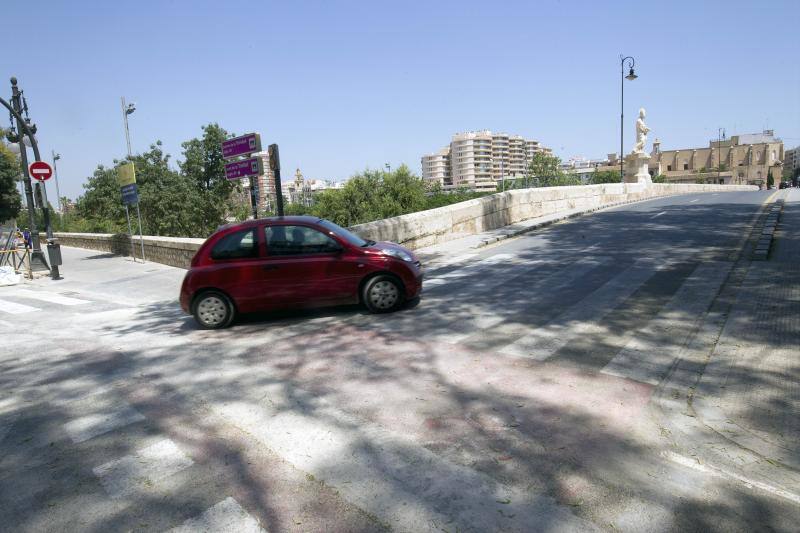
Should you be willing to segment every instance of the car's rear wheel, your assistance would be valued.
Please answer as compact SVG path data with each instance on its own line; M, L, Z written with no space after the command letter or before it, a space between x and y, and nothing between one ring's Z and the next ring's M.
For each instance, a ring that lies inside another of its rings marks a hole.
M402 283L395 277L388 275L379 275L372 278L364 285L362 293L362 301L369 311L373 313L385 313L397 310L403 304L404 298Z
M193 316L200 326L205 329L217 329L227 327L233 321L235 314L234 306L228 297L222 293L217 291L206 291L197 297L194 303L193 310Z

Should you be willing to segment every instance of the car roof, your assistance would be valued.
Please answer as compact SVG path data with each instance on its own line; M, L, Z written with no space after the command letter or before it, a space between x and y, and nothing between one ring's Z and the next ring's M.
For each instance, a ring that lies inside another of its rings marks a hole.
M302 215L298 216L268 217L223 225L217 228L217 232L224 230L244 228L261 225L265 223L273 222L288 223L318 223L324 219L313 216Z

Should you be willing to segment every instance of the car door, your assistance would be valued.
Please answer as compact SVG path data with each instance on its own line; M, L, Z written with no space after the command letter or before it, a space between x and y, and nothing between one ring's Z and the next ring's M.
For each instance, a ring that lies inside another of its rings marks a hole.
M210 253L211 264L206 273L207 285L221 289L233 299L240 311L247 312L259 308L259 290L261 286L262 270L260 265L262 257L258 228L248 228L229 233L221 238L213 247Z
M346 248L334 238L311 226L299 224L277 224L265 226L265 232L267 255L264 262L273 274L272 280L282 285L278 292L282 294L286 302L295 305L314 305L352 301L354 293L353 280L357 274L358 266L346 252Z

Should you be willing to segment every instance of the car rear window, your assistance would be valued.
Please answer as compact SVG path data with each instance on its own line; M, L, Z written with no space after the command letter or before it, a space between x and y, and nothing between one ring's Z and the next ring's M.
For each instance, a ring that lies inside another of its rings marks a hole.
M253 257L257 256L257 249L254 229L248 229L235 232L225 236L212 247L211 258L215 260L221 260L243 258Z

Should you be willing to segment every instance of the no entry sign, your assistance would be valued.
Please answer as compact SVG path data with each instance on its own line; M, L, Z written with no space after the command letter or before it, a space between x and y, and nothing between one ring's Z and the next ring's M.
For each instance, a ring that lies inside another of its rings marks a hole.
M53 174L53 170L51 166L46 162L42 161L38 161L30 164L28 169L30 176L42 182L48 180Z

